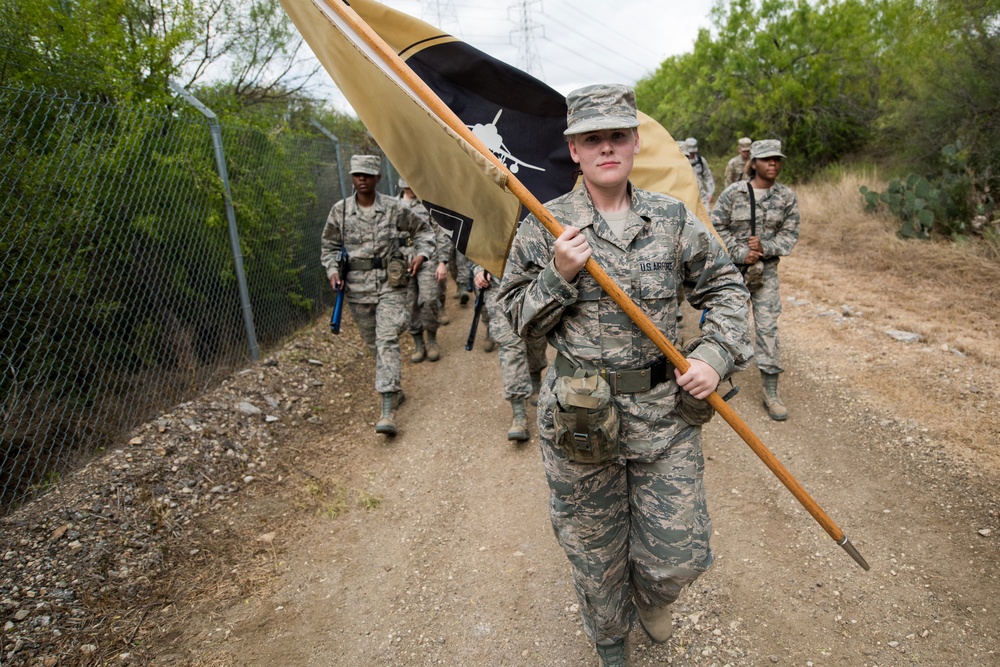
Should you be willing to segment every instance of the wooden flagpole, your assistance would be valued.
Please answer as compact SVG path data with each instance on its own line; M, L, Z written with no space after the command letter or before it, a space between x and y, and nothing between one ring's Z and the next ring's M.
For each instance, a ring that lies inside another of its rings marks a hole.
M391 49L371 27L341 0L324 0L341 18L347 22L438 118L483 156L496 166L506 178L504 186L557 238L565 229L538 200L466 126L462 121ZM836 543L840 546L866 571L870 569L869 565L843 532L748 426L722 398L717 392L713 392L706 400L746 443ZM656 345L673 365L683 373L689 369L689 363L667 338L596 262L591 257L584 267L605 291Z

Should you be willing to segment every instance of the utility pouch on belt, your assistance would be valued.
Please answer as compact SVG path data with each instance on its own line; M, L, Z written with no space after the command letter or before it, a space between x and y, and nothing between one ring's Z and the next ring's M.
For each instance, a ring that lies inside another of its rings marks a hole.
M410 279L408 271L408 263L403 253L398 244L394 244L389 254L386 267L387 273L387 281L390 286L396 288L407 287Z
M555 384L554 391L557 402L553 415L555 430L555 444L560 447L569 460L580 463L598 463L616 459L619 453L620 418L611 394L610 385L597 374L589 375L581 368L574 375L558 377Z
M702 425L709 422L714 416L716 411L706 400L698 399L683 389L678 387L678 392L675 407L677 415L688 424L695 426ZM681 353L686 357L692 353L702 341L702 337L697 337L687 342Z

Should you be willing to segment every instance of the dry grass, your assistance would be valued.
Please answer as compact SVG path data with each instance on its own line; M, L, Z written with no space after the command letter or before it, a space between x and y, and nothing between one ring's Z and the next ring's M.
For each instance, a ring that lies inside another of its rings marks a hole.
M1000 329L1000 263L989 259L988 243L902 240L895 236L897 224L890 216L865 213L859 188L862 184L876 190L886 187L875 174L842 176L837 181L796 187L802 218L800 241L790 257L782 263L782 295L796 295L831 311L844 305L858 314L842 326L831 325L830 318L808 316L809 309L787 309L786 319L798 316L799 341L807 353L828 360L837 376L849 377L854 390L904 421L930 428L951 453L973 457L981 468L1000 471L1000 417L995 408L1000 388L1000 347L996 343ZM918 345L900 344L884 334L889 328L919 333L924 340ZM833 347L839 352L831 358L823 352Z
M802 215L802 232L797 252L814 253L852 272L858 279L852 287L880 312L890 308L881 298L888 294L906 294L904 299L895 298L891 305L902 324L932 339L939 338L982 360L994 363L999 361L995 337L1000 330L1000 263L990 257L993 251L989 243L978 241L955 242L948 240L917 241L900 239L894 234L898 223L888 214L871 214L864 211L859 189L862 184L878 191L886 186L876 173L844 175L838 182L807 185L796 187Z

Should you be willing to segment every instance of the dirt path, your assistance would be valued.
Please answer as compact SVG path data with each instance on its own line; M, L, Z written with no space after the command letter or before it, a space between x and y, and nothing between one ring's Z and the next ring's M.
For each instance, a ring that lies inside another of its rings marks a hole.
M883 333L906 319L892 310L912 306L914 285L864 284L805 249L782 264L786 307L781 321L788 372L782 389L793 416L782 425L765 419L755 370L741 374L735 409L851 539L872 566L866 574L823 532L740 439L718 418L706 428L707 477L717 565L682 596L675 608L675 638L668 646L653 646L638 632L632 634L635 665L1000 665L998 553L997 374L989 359L961 353L946 341L905 344ZM293 444L285 462L284 487L313 488L320 501L299 502L288 492L243 503L240 526L274 535L262 557L276 576L241 599L177 604L162 615L156 665L597 665L591 645L583 635L566 559L554 540L547 516L547 491L535 439L516 447L504 439L510 411L502 399L496 355L462 350L471 313L448 300L453 323L441 331L442 361L405 366L400 436L388 442L371 431L376 415L369 359L357 387L328 384L316 400L329 407L321 437ZM346 344L318 327L307 338L310 347Z

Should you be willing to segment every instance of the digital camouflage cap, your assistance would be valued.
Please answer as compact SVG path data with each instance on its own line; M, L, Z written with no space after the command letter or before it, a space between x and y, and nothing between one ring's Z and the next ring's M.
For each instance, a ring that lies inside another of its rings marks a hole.
M409 188L409 187L406 181L401 177L398 180L398 181L397 185L400 190Z
M602 84L584 87L570 92L566 99L567 105L567 128L563 135L571 135L601 130L632 128L639 127L636 108L634 91L627 86L616 84Z
M753 142L751 146L751 159L771 157L786 157L781 151L781 141L774 139L762 140Z
M698 152L698 142L694 137L690 137L685 140L689 153L694 153Z
M377 155L352 155L350 163L350 174L364 174L376 176L380 174L380 164L381 158Z
M747 150L751 148L752 142L751 138L747 137L743 137L738 140L738 146L740 150Z

